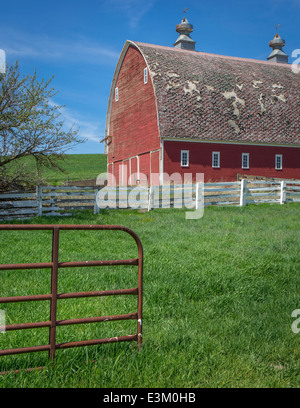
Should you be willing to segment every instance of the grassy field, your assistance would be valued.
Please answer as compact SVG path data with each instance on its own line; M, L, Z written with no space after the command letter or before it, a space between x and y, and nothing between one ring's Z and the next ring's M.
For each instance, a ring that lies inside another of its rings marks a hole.
M145 387L300 387L300 357L299 344L300 334L293 333L291 327L294 320L291 316L292 311L300 308L300 204L248 206L244 208L207 208L201 220L185 220L185 210L155 210L149 213L124 210L119 211L105 210L98 215L87 212L71 218L35 218L27 223L114 224L127 226L138 233L143 243L145 257L144 284L143 349L138 353L136 343L123 343L57 351L56 368L47 363L47 352L4 357L0 358L0 371L35 366L47 365L47 369L40 372L13 374L0 377L0 387L130 387L134 388ZM122 232L63 232L60 243L60 261L107 259L118 259L136 257L136 248L132 239ZM136 286L137 278L136 267L61 269L59 273L59 292L128 288ZM49 232L1 232L0 263L35 262L49 262L51 255L51 237ZM136 312L136 297L121 297L59 300L58 319ZM0 296L50 293L50 272L46 270L30 271L0 272ZM58 342L71 341L136 333L136 320L61 327L57 329ZM49 320L49 302L29 303L0 305L6 312L7 324ZM37 329L0 334L0 349L30 345L40 345L48 343L48 329Z
M107 156L103 154L68 154L61 164L61 168L65 171L63 172L46 168L42 169L42 175L43 181L49 185L60 185L64 182L67 181L91 179L95 179L98 175L107 171ZM34 169L34 161L31 157L22 159L24 164L30 169Z

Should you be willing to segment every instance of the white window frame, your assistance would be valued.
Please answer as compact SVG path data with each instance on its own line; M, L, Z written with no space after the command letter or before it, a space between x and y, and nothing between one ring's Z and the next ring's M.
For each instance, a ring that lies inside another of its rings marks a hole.
M212 168L220 168L220 152L212 152ZM217 156L217 160L218 164L216 166L215 163L215 155Z
M189 150L181 150L181 167L189 167ZM183 157L186 153L186 160L184 160L184 157ZM184 161L186 161L186 164L184 164Z
M148 69L147 68L148 67L144 68L144 84L147 84L148 82Z
M119 94L118 87L116 87L115 90L115 101L118 102L119 100Z
M278 170L282 170L283 166L282 165L282 154L276 154L275 157L275 169ZM277 162L278 158L280 158L280 167L277 166L278 162L278 160Z
M242 153L242 169L249 169L249 153ZM245 167L244 162L244 158L248 158L245 160L247 160L247 164Z

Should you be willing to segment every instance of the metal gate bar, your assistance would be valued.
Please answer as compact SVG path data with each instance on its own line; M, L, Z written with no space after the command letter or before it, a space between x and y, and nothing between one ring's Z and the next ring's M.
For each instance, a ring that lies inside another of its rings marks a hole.
M142 344L142 307L143 285L143 250L141 242L136 233L128 228L122 226L110 225L0 225L0 230L10 230L31 231L52 230L52 261L47 263L7 264L0 265L0 270L46 269L51 267L51 294L7 297L0 297L0 303L11 303L35 301L50 301L50 321L6 325L5 330L7 331L49 327L49 344L46 345L0 350L0 356L43 351L48 351L51 360L55 361L55 350L108 343L131 341L137 341L139 350ZM78 262L59 262L59 232L63 230L100 230L123 231L131 235L137 244L138 252L138 257L134 259ZM138 266L138 286L135 288L87 292L61 293L57 293L58 273L59 268L81 267L104 266L113 266L116 265L134 265ZM115 296L117 295L136 295L138 299L137 306L137 313L133 313L111 316L101 316L77 319L57 320L57 300L64 299L90 297ZM132 335L64 343L56 344L56 328L60 326L91 323L109 321L120 321L122 320L137 320L137 334ZM38 370L45 367L37 367ZM28 372L33 369L27 369Z

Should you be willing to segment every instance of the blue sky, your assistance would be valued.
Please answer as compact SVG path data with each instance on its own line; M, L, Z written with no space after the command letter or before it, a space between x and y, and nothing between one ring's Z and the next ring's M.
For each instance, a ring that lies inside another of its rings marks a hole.
M142 42L168 46L172 46L178 36L174 27L182 20L184 7L189 9L186 15L189 21L195 27L192 37L196 42L196 50L212 53L265 60L271 51L267 44L275 36L275 25L280 23L279 33L286 41L285 52L291 56L293 49L300 49L300 0L212 0L208 1L186 0L68 0L54 0L50 2L29 0L2 1L0 19L0 49L5 50L8 63L18 60L23 74L31 74L36 69L40 78L48 79L54 74L53 87L60 92L54 99L54 103L66 105L63 112L67 126L75 122L80 128L80 135L88 141L69 153L103 153L104 145L98 142L104 138L107 106L111 83L119 55L127 39ZM294 62L290 56L289 63Z

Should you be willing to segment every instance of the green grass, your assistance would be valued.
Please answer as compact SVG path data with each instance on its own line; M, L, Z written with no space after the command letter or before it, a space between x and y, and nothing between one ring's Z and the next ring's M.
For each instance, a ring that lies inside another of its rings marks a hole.
M60 185L64 182L67 181L91 179L96 179L97 176L102 173L106 173L107 169L107 156L103 154L68 154L64 160L60 164L64 172L58 170L45 168L42 169L42 177L45 183L49 185ZM34 170L35 161L30 157L22 158L22 163L25 163L28 168Z
M299 292L300 288L300 204L248 206L244 208L207 208L201 220L185 220L185 210L156 210L148 212L106 210L97 216L87 211L71 218L35 218L27 223L116 224L127 226L137 232L143 243L145 259L144 272L144 296L143 349L138 353L136 343L110 344L58 351L55 369L47 362L47 352L4 357L0 358L0 371L35 366L47 365L47 369L40 372L13 374L0 377L0 387L134 387L300 387L299 370L300 366L299 335L292 333L292 311L300 308ZM60 260L123 259L137 256L134 241L123 232L74 232L62 232L60 244ZM120 267L64 269L59 270L59 292L135 287L137 279L136 267ZM51 251L51 234L47 232L1 232L0 263L49 262ZM135 312L137 298L127 296L88 299L60 300L58 306L58 319ZM50 270L35 271L14 271L0 272L0 296L50 293ZM58 342L71 341L136 333L136 321L126 321L61 327L57 329ZM37 302L0 305L7 312L7 324L49 320L49 302ZM0 349L48 343L48 329L37 329L0 334Z

